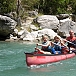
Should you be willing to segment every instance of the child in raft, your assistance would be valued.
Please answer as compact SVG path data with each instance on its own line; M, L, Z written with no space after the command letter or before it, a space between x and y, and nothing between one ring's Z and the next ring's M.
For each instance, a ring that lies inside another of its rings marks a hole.
M54 54L61 54L61 41L59 37L57 36L55 36L54 39L54 43L52 43L52 49L53 47L52 52Z
M37 46L41 46L41 49L37 48L34 49L38 51L38 53L45 54L57 54L66 53L64 52L65 50L67 54L68 50L69 51L67 47L68 46L65 46L64 42L60 40L61 39L57 36L54 37L54 42L49 41L47 36L43 36L42 39L43 43L42 41L42 44L38 44L40 43L36 44ZM64 45L65 47L66 48L63 47Z
M54 37L53 49L54 48L52 51L53 54L61 54L62 53L63 54L69 53L69 49L65 43L64 40L62 40L57 36ZM55 50L54 49L55 49Z
M34 49L41 53L46 54L51 54L51 50L49 49L50 45L50 41L49 41L47 36L46 35L42 36L42 44L38 44L40 43L36 44L37 46L41 46L41 49L37 48Z

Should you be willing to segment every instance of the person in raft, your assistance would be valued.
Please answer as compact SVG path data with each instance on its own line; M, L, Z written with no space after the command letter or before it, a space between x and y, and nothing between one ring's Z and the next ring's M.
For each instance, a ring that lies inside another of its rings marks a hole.
M40 49L36 47L35 50L36 50L40 53L47 54L51 54L50 43L50 41L49 41L47 36L45 35L43 36L42 37L42 43L41 44L37 43L36 46L41 46L41 49Z
M51 49L53 54L62 54L60 53L65 54L69 52L69 50L67 46L64 41L64 40L57 36L55 36L54 39L54 43L52 44L52 48Z
M39 46L41 46L41 49L40 49L36 47L36 48L34 49L38 51L35 53L46 54L61 54L62 52L61 53L62 47L63 46L66 44L62 43L62 42L59 37L55 36L54 38L54 42L48 40L48 38L45 34L43 37L42 35L42 44L37 43L36 45ZM64 52L64 49L63 50Z
M67 43L68 42L64 41L64 38L61 42L61 50L62 54L66 54L71 52L70 51L67 45Z
M71 49L70 50L74 48L76 48L76 38L74 34L74 32L75 31L71 30L69 32L70 37L69 35L66 39L68 43L68 47L70 48L71 46ZM68 42L69 41L71 42Z
M52 49L53 47L52 52L54 54L61 54L61 41L59 37L57 36L55 36L54 39L54 43L52 43Z
M42 36L42 44L38 44L40 43L36 44L37 46L41 46L41 49L40 49L36 47L35 50L37 50L38 53L45 54L61 54L61 47L59 43L60 43L60 41L59 37L56 36L54 37L55 43L51 42L53 41L49 41L47 36Z

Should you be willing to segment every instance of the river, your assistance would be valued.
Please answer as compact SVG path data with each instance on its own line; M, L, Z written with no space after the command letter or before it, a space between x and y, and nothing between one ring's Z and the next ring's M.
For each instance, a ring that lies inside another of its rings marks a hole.
M24 52L30 52L34 51L35 43L27 42L5 42L1 41L0 44L0 76L75 76L76 74L76 57L62 61L50 64L41 65L37 66L27 67L25 60L25 56Z

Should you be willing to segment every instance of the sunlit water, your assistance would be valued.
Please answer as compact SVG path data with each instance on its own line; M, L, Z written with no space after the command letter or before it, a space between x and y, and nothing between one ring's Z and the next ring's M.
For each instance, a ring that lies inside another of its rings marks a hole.
M27 67L25 60L25 56L24 52L30 52L34 51L35 43L27 42L0 42L0 76L76 76L76 57L62 61L50 64L43 65L37 66L35 66Z

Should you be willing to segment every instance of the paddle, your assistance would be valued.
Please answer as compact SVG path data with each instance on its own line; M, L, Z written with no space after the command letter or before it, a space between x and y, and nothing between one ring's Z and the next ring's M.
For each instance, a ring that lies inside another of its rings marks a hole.
M67 40L67 41L69 44L73 44L72 45L68 45L69 49L69 51L71 46L75 49L73 50L71 50L73 52L76 54L76 44L72 42Z
M69 49L71 47L72 47L76 49L76 44L73 42L67 41Z
M68 41L67 42L71 44L76 45L75 43Z
M36 45L35 50L36 52L37 50L36 49L38 45Z
M65 39L61 39L64 41L68 43L73 45L76 46L76 44L72 42ZM76 48L76 47L75 47L75 48Z

